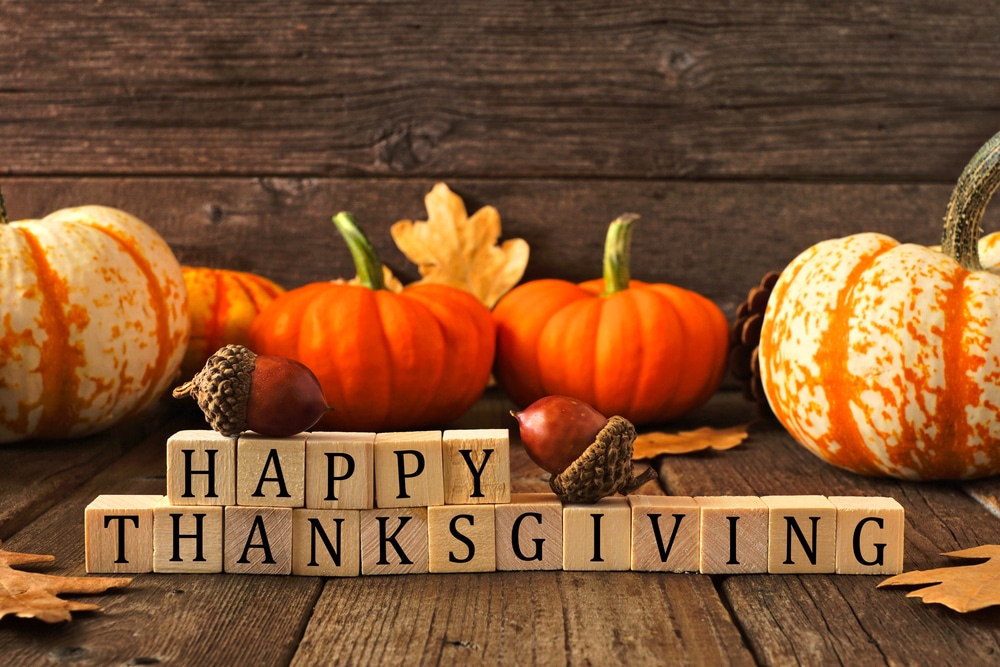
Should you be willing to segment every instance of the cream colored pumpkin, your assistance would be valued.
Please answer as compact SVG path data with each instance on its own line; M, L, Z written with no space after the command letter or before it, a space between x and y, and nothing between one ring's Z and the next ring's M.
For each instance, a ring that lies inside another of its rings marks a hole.
M146 408L161 395L175 376L184 353L190 327L181 267L165 242L152 228L128 213L100 205L59 210L40 220L8 222L0 215L0 444L32 438L68 438L94 433Z
M1000 138L998 134L975 156L961 178L949 206L942 249L903 244L881 234L865 233L819 243L802 253L783 272L770 297L764 319L759 350L760 371L766 395L776 416L798 442L829 462L860 473L912 479L958 479L1000 474L1000 274L1000 235L992 235L977 243L983 209L1000 182Z

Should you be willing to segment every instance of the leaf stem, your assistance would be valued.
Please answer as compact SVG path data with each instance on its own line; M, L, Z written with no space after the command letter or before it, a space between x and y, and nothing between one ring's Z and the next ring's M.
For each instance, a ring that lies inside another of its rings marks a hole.
M605 288L602 296L608 296L617 292L628 289L630 281L630 250L633 224L638 220L639 216L633 213L626 213L621 215L610 224L606 237L603 264L603 273Z
M357 276L360 284L373 290L385 289L382 264L374 248L356 224L353 214L346 212L340 212L331 219L343 237L354 260Z

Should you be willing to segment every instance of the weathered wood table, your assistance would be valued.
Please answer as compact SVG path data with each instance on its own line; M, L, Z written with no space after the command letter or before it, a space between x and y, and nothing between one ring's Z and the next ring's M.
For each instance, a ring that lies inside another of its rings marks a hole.
M905 598L904 590L874 588L883 577L834 575L746 575L722 577L693 574L558 572L375 576L341 579L236 575L138 575L128 588L89 598L105 611L77 614L71 623L53 626L30 620L5 619L0 625L0 657L8 665L207 665L624 664L846 664L995 665L1000 647L1000 609L963 615ZM641 492L693 495L856 494L892 496L906 509L905 565L907 570L944 565L940 552L1000 541L996 481L963 484L919 484L870 479L835 470L800 447L775 423L757 420L746 443L730 451L659 459L660 484L652 483ZM7 550L55 554L56 563L35 570L68 575L83 574L83 509L99 493L165 493L165 439L178 429L202 427L200 414L166 403L146 418L84 442L16 446L0 449L0 528ZM755 418L756 410L733 392L723 392L697 413L672 427L737 424ZM504 396L492 390L461 423L465 426L513 427ZM511 454L514 490L547 490L542 474L515 440Z

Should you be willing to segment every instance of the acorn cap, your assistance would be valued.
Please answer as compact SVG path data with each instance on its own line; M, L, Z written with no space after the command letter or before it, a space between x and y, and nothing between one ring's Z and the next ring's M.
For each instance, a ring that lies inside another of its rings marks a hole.
M227 437L234 438L247 429L247 407L257 355L244 346L231 344L221 349L210 357L203 368L189 381L173 390L172 397L179 398L190 395L195 399L212 429Z
M634 475L632 463L633 443L637 435L633 424L623 417L613 415L598 434L594 441L570 466L550 479L550 487L563 502L593 503L607 496L617 493L628 494L657 476L656 472L650 468L638 475Z

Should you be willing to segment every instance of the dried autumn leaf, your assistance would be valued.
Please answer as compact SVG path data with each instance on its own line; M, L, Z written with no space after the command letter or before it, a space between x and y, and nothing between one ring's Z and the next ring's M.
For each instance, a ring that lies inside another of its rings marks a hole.
M523 239L512 239L496 245L501 233L500 215L493 206L485 206L469 217L464 202L443 183L438 183L424 198L429 220L417 222L403 220L396 223L389 230L399 250L418 266L423 282L444 284L470 292L490 308L521 279L528 261L529 246Z
M127 586L131 582L131 578L66 577L16 570L13 566L54 561L54 556L48 555L24 554L0 550L0 618L10 614L25 618L34 618L49 623L71 620L71 612L99 610L98 605L60 599L59 594L94 594L104 592L110 588Z
M919 597L926 603L939 603L961 613L973 611L1000 604L1000 545L985 545L943 554L949 557L961 559L987 559L982 563L908 572L893 576L878 584L879 588L890 586L922 586L923 588L909 592L906 597Z
M662 454L684 454L708 449L725 450L738 446L747 438L749 423L722 429L704 427L691 431L685 431L677 433L653 432L638 435L633 445L633 460L651 459Z

